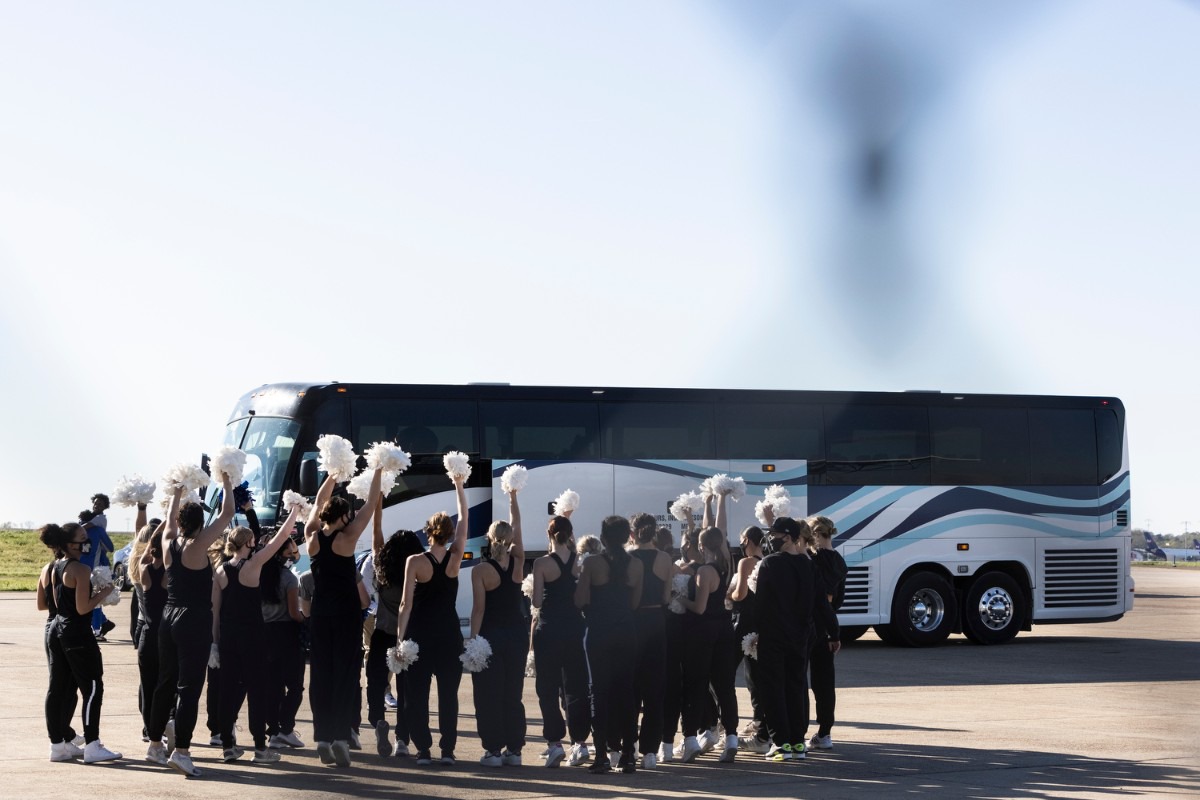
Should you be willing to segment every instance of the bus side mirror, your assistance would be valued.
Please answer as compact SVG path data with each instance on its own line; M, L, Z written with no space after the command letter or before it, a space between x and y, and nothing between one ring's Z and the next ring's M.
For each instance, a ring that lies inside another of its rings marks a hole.
M318 489L318 464L316 459L307 459L301 462L299 472L299 493L305 497L315 495Z

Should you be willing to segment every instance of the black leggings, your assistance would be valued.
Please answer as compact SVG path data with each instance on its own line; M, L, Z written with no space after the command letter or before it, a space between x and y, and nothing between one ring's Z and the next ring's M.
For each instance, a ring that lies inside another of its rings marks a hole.
M60 731L66 741L73 741L78 733L70 725L70 721L74 714L77 703L78 692L77 688L70 693L69 700L65 700L60 712L65 714L64 720L66 727ZM44 637L44 649L46 654L48 667L52 666L51 649L50 642L53 628L54 616L46 621Z
M312 646L310 657L310 681L309 692L315 737L318 742L348 741L358 713L361 700L359 685L362 656L362 624L360 611L349 613L315 616L311 618Z
M739 647L735 640L731 620L722 616L690 619L684 644L683 680L687 699L683 711L683 731L685 736L693 736L713 726L706 710L710 705L709 694L715 694L720 720L727 736L737 734L738 712L736 692L736 670Z
M834 654L829 651L827 642L824 637L814 636L814 642L810 651L809 666L810 684L815 699L818 735L829 736L835 721L835 707L836 703Z
M234 746L234 727L244 700L248 706L249 729L256 749L266 749L266 673L263 668L265 657L265 625L222 625L219 647L220 663L219 723L222 746L227 749Z
M636 640L638 652L635 673L637 700L641 707L642 719L639 738L639 751L643 754L655 753L662 741L664 709L663 692L666 669L665 619L661 608L648 608L635 611Z
M45 714L48 734L52 744L70 740L75 737L69 723L75 708L77 691L82 695L83 703L82 711L85 741L89 743L99 739L99 723L104 692L102 659L99 646L88 627L83 633L74 630L63 632L56 629L49 640L50 678L45 703Z
M527 630L523 624L509 629L482 630L481 634L491 645L493 654L486 669L472 674L473 694L478 729L485 752L499 753L503 749L519 755L525 742L527 721L522 696L528 643Z
M416 639L419 649L419 657L408 669L404 688L406 721L411 740L418 751L429 751L432 746L432 735L429 723L429 699L433 677L437 678L439 742L440 750L446 754L453 753L457 740L458 710L458 692L462 676L462 664L459 658L462 652L461 634L456 631L456 635L435 639Z
M149 737L152 742L161 740L173 706L174 710L176 747L185 750L190 748L197 719L200 694L203 688L212 639L212 608L192 609L167 605L159 629L159 676L154 695Z
M286 734L293 732L297 714L302 702L304 690L305 656L301 639L300 623L291 620L269 623L265 625L267 646L263 669L265 673L265 713L266 733L271 736L281 733Z
M143 721L143 731L147 736L152 723L153 698L159 676L159 633L158 626L139 620L133 640L137 649L137 654L139 677L138 705Z
M572 743L584 743L588 738L591 726L586 659L582 641L582 626L565 631L548 626L535 629L533 636L536 675L535 686L543 722L543 737L549 742L561 742L569 732ZM563 715L564 706L566 713L565 722Z
M631 625L589 625L586 630L584 640L588 668L591 697L593 740L597 759L604 757L606 748L630 755L634 752L637 740L636 700L634 682L637 653L636 635Z
M368 721L372 728L387 717L384 699L390 680L394 677L396 686L393 696L397 704L394 732L397 742L408 743L410 738L405 715L404 683L408 672L392 674L387 665L387 651L398 643L395 634L376 628L372 633L366 662Z

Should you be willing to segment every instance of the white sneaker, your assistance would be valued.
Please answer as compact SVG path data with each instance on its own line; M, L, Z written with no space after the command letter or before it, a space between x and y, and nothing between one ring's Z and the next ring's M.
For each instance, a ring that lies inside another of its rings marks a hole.
M672 749L673 759L682 759L684 754L684 742L682 741L675 745Z
M331 765L335 763L331 743L318 741L316 747L318 756L321 762L326 765Z
M760 720L750 719L739 731L740 736L748 737L756 735L760 730L762 724Z
M62 751L67 754L70 758L81 758L84 754L84 748L72 741L65 741L61 743Z
M641 764L642 768L652 770L657 768L657 757L655 753L647 753L642 755Z
M163 742L165 749L169 752L175 749L176 740L175 721L169 718L164 729ZM216 746L220 746L219 740Z
M350 743L344 740L336 740L331 744L332 755L336 766L344 768L351 766L350 747Z
M286 733L279 733L271 738L270 746L278 748L286 747L293 748L301 748L305 746L303 742L294 731Z
M161 743L151 743L148 749L145 757L145 761L161 766L167 766L169 762L166 751Z
M515 753L505 750L501 755L504 766L522 766L522 761L520 753Z
M503 761L502 756L498 753L489 752L485 752L479 763L483 766L488 767L499 767L503 766Z
M790 746L786 745L782 746L772 745L765 755L765 760L769 762L783 762L792 760L793 754Z
M86 743L86 741L82 734L78 734L69 742L76 747L82 750Z
M697 756L704 752L696 736L687 736L684 741L680 755L682 760L686 763L694 762Z
M410 752L408 743L398 740L397 740L391 754L394 757L406 757L410 756Z
M223 749L222 760L226 763L231 763L241 758L244 754L244 750L237 746L230 748Z
M357 729L352 728L347 742L348 746L348 749L355 750L361 750L361 743L358 731Z
M570 758L567 765L572 766L579 766L585 764L590 760L591 756L589 749L586 743L576 743L571 745Z
M619 769L621 753L618 751L609 751L609 760L611 768L614 770Z
M118 752L108 750L98 739L87 744L84 749L83 758L83 763L88 764L121 759L122 755Z
M52 762L67 762L72 760L72 756L67 753L63 747L65 742L52 743L50 749L50 755L49 760Z
M711 728L699 736L698 741L701 753L706 754L712 750L720 741L720 737L717 733L716 728Z
M725 738L725 744L723 752L718 756L718 761L724 763L734 762L739 743L737 735L727 735Z
M279 762L282 759L280 754L267 748L255 750L252 760L253 763L263 764L267 764Z
M815 749L827 750L832 749L833 745L831 735L821 736L815 734L810 741L810 748Z
M198 777L202 772L193 765L190 755L182 754L177 750L173 750L168 759L168 766L182 773L187 777Z
M761 754L766 754L771 748L771 743L769 739L761 739L755 735L747 737L741 737L739 740L739 748L752 753Z
M548 747L545 758L545 766L549 768L557 768L561 763L565 757L565 753L564 749L560 743L556 743ZM572 760L574 756L575 749L578 745L572 747ZM570 762L574 766L574 759Z
M660 748L659 755L659 760L663 763L671 763L674 759L674 754L673 747L671 742L663 742Z
M391 691L389 690L385 692L384 699L385 706L390 709L395 709L399 706L397 700Z
M223 742L221 737L219 734L215 734L211 736L208 745L214 747L223 747ZM173 749L169 744L167 749Z

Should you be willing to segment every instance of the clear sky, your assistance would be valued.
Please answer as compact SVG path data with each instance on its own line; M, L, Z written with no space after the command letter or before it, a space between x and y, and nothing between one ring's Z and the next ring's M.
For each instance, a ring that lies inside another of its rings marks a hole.
M1124 399L1133 463L1133 522L1165 533L1200 528L1200 426L1196 422L1200 240L1200 12L1183 0L968 4L925 2L383 2L33 3L4 0L0 4L0 521L37 524L68 519L127 472L157 478L170 464L214 450L235 399L260 384L282 380L566 384L1097 394Z

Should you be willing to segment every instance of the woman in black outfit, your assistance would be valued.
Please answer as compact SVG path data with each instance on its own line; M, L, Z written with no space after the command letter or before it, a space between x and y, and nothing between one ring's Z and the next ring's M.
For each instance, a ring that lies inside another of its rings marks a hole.
M159 675L159 630L167 596L165 567L163 563L162 534L166 524L161 522L156 525L145 525L141 527L129 557L129 576L134 588L138 618L133 639L138 654L139 684L138 706L143 718L143 734L148 742L152 718L153 698Z
M305 531L314 584L311 608L310 699L318 755L323 764L350 767L350 740L360 697L359 683L362 655L362 609L354 554L358 539L370 518L370 513L355 515L346 497L332 496L337 481L330 475L318 491ZM364 509L375 509L380 494L381 470L375 469Z
M234 744L234 727L243 702L247 700L249 725L255 748L254 763L274 763L280 759L279 754L267 748L266 715L267 675L263 668L266 657L266 624L263 617L260 581L263 565L273 558L295 525L298 511L294 508L278 531L261 549L255 550L255 533L246 527L237 527L227 535L224 551L227 559L215 572L213 588L214 622L213 637L218 646L221 685L219 721L224 762L236 761L244 752Z
M811 638L812 644L809 655L810 684L815 700L818 729L808 744L815 749L832 749L831 731L834 724L836 698L835 683L834 652L829 649L825 638L814 634ZM833 538L837 533L836 525L826 516L814 516L807 520L815 539L815 545L811 555L817 576L823 585L826 596L833 610L837 611L842 604L845 592L845 581L848 569L843 557L833 548Z
M111 590L111 584L92 593L91 570L79 560L89 546L88 534L82 526L71 523L63 526L47 525L41 529L41 540L64 555L54 564L49 577L56 613L49 642L50 678L45 707L52 761L69 761L78 749L71 741L74 737L69 723L75 707L75 692L83 695L83 717L85 745L82 752L84 764L120 759L122 754L108 750L99 740L99 724L103 695L103 664L99 647L91 628L91 615Z
M528 647L528 630L524 612L521 587L524 569L524 552L519 505L516 491L509 493L509 522L494 521L487 532L490 557L472 570L473 608L471 618L471 637L481 636L489 642L493 653L485 670L472 673L473 694L479 733L485 751L480 763L485 766L519 766L526 733L526 719L522 696Z
M602 555L585 560L578 582L575 597L576 606L584 611L586 622L584 645L590 679L593 739L596 754L588 771L597 774L612 771L611 763L605 748L620 749L619 766L624 773L636 771L635 751L637 736L636 701L633 689L637 652L637 643L632 614L642 598L643 564L629 555L624 548L630 537L631 528L628 519L618 516L609 516L601 524Z
M289 537L274 557L264 564L260 577L262 608L266 634L266 645L264 671L266 675L265 722L270 748L303 748L304 743L295 732L296 716L303 699L306 661L302 637L303 618L299 598L299 579L291 568L299 556L299 549L294 539Z
M572 744L569 765L578 766L590 758L587 743L591 723L587 683L587 671L583 645L583 619L575 603L578 566L571 521L567 516L553 516L548 524L547 532L549 553L535 560L533 567L534 583L532 601L535 617L532 641L536 671L535 686L543 721L543 735L548 742L545 767L557 768L567 755L562 743L569 730Z
M432 736L429 725L429 695L433 677L437 678L441 763L447 765L455 764L454 749L457 741L458 691L462 674L462 636L456 607L458 576L467 538L468 512L463 479L454 477L458 516L456 526L443 511L433 515L426 524L425 533L430 544L428 552L411 556L406 563L404 590L397 626L397 640L412 639L419 646L419 658L407 671L405 687L405 711L408 728L417 752L417 765L431 765Z
M36 593L36 606L39 611L46 611L48 615L44 630L44 646L48 667L52 668L51 641L57 609L52 582L55 563L66 555L59 544L62 539L61 528L56 525L46 525L39 531L41 542L50 549L54 558L42 568L40 573ZM83 755L82 744L83 740L70 725L77 703L77 688L68 695L63 695L61 709L66 727L62 729L64 740L56 749L52 741L50 761L66 761Z
M730 613L724 606L730 572L724 533L719 527L708 527L700 534L700 544L705 562L697 569L694 581L694 595L683 602L688 612L685 624L683 672L684 690L688 697L683 710L684 745L683 760L690 763L702 752L696 735L706 730L703 712L708 700L710 686L716 696L720 720L726 731L725 746L719 760L728 762L734 759L738 746L736 733L738 715L735 685L738 649Z
M747 635L758 632L754 611L754 594L749 585L751 575L763 556L764 531L756 526L749 526L742 532L739 543L743 556L739 562L737 570L729 585L727 597L732 606L736 649L735 655L739 662L744 659L745 667L746 685L750 696L753 714L751 721L746 730L747 735L746 746L763 753L768 749L765 742L757 737L762 721L758 692L758 660L744 655L742 643Z
M670 600L671 582L674 570L670 556L656 547L657 526L654 517L641 512L631 518L633 543L637 546L629 554L643 565L642 593L634 617L637 651L635 674L637 701L642 713L639 746L643 768L654 769L657 765L657 752L662 741L663 723L663 685L666 675L666 629L665 608Z
M171 496L163 539L167 597L159 628L159 679L154 693L146 761L172 767L189 778L201 773L191 762L190 747L198 713L198 704L212 645L212 570L207 551L233 518L235 507L229 476L224 474L222 511L208 526L204 525L204 508L200 503L188 502L180 505L181 489L176 487ZM174 706L174 747L168 757L161 742Z
M382 495L373 518L374 579L377 593L376 622L370 638L366 664L368 721L376 733L377 753L382 756L408 756L410 737L405 719L404 688L407 672L396 673L394 696L397 702L394 747L388 736L391 728L386 718L385 694L390 683L386 652L397 644L396 634L400 607L403 598L405 569L409 556L423 554L424 548L417 534L408 530L398 530L385 541L383 536L382 519Z

